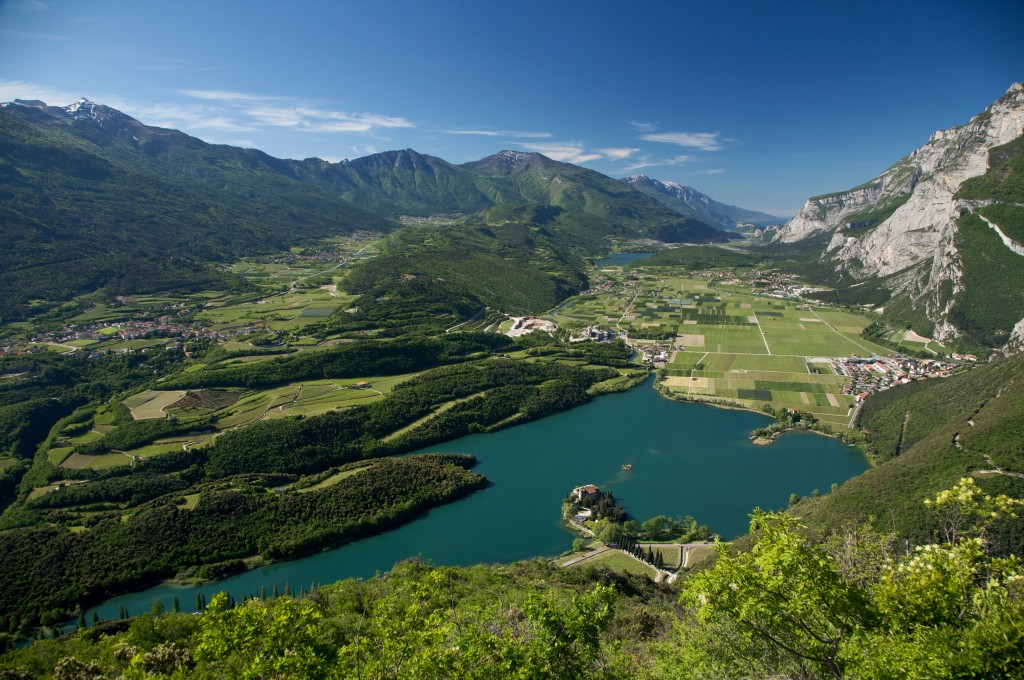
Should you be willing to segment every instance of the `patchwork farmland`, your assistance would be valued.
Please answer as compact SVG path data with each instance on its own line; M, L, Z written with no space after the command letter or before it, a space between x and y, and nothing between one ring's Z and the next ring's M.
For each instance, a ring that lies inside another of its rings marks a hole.
M596 324L625 334L633 345L658 344L666 347L667 358L659 385L670 395L678 398L722 402L756 410L790 408L812 415L836 428L848 425L855 402L849 392L850 378L834 374L829 357L890 356L892 352L861 337L861 331L872 322L868 318L852 312L756 294L750 283L731 277L679 276L661 268L635 266L627 270L604 270L616 282L605 286L606 292L578 297L552 313L555 321Z

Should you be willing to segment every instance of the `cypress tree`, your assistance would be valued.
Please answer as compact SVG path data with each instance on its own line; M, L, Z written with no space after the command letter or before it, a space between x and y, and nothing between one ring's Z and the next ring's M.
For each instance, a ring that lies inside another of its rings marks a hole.
M176 613L180 612L180 603L179 599L177 595L174 595L172 602L172 612Z

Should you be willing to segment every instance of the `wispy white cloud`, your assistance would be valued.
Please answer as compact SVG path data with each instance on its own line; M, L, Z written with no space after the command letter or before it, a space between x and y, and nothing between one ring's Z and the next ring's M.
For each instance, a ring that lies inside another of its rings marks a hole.
M713 168L707 169L697 170L690 174L699 175L711 175L722 174L727 172L727 170L722 168Z
M206 106L222 111L222 115L235 118L243 126L262 126L290 128L297 131L325 133L363 133L379 128L412 128L416 125L405 118L372 113L343 111L317 108L306 102L289 97L249 93L229 90L186 89L179 91L180 94L206 102Z
M641 132L652 132L657 129L657 125L653 123L645 122L633 121L629 121L628 124L635 129Z
M611 147L609 148L601 148L596 150L608 158L614 160L623 160L630 157L641 149L635 148Z
M554 160L568 163L579 164L604 158L603 154L586 151L582 144L573 142L554 142L552 143L524 143L519 145L529 150L538 152Z
M511 130L492 130L472 129L464 130L451 129L441 131L447 134L464 135L472 135L496 137L525 138L551 138L553 135L547 132L538 132Z
M250 102L255 101L281 101L289 99L285 97L263 95L224 90L206 90L187 89L181 90L177 93L190 97L199 99L225 102L242 101Z
M46 86L24 81L0 79L0 101L13 101L14 99L39 100L51 105L66 105L78 100L82 95L78 95Z
M692 160L692 156L683 154L667 158L658 158L645 154L632 163L626 166L624 170L628 172L648 167L671 166L683 165Z
M192 130L212 130L224 132L254 132L259 130L258 126L242 120L228 112L205 106L168 104L142 105L114 100L104 102L137 118L146 124L161 127Z
M355 146L350 147L354 153L357 157L362 156L374 154L378 152L378 148L372 145L362 146L363 147Z
M715 151L722 148L722 142L719 131L711 133L705 132L652 132L641 135L641 140L668 143L688 148L693 148L708 151Z
M145 103L97 92L74 93L31 82L0 78L0 102L17 99L40 100L54 106L68 105L84 96L98 103L110 106L138 119L144 124L181 130L210 142L263 149L268 140L257 135L274 130L287 130L299 132L356 134L363 137L382 138L378 132L387 129L416 127L414 123L404 118L373 113L354 113L317 106L294 98L225 90L183 90L186 99L173 102ZM360 145L352 147L356 157L377 152L374 146Z
M301 131L318 132L366 132L376 128L411 128L416 126L405 118L367 113L353 113L309 108L304 106L262 106L243 109L242 113L252 118L255 123L269 126L286 127Z

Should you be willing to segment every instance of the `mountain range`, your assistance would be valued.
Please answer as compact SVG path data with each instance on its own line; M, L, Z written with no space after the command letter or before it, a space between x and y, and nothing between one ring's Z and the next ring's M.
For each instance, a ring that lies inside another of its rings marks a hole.
M662 181L642 175L635 175L622 179L623 182L652 197L663 205L682 214L721 228L728 229L735 227L738 223L777 220L781 222L781 218L761 212L746 209L719 202L689 186L670 181Z
M0 256L6 286L0 297L0 319L44 312L56 302L99 289L108 294L196 290L245 284L211 265L361 229L385 232L398 228L397 216L460 215L442 238L407 238L402 245L422 253L429 243L459 243L459 252L474 257L524 257L551 279L549 294L529 296L512 306L525 312L569 294L583 283L581 258L607 250L610 238L648 239L668 243L721 243L739 236L720 228L772 216L720 203L689 187L639 175L621 180L537 154L506 150L461 166L410 149L389 151L342 162L278 159L256 150L209 144L178 131L148 126L113 108L83 100L65 108L21 100L0 106L0 213L6 245ZM1024 86L1019 84L965 125L934 133L929 142L873 179L852 189L810 198L797 216L768 236L765 253L800 266L807 276L836 289L825 296L840 303L867 305L922 334L983 347L1024 346L1024 203ZM469 290L471 299L504 300L509 296ZM452 262L437 247L431 256L438 269ZM552 256L557 266L545 270L541 261ZM493 211L503 206L525 206L510 212Z
M257 150L209 144L178 131L148 126L113 108L83 100L63 108L23 99L0 106L0 213L7 246L0 255L0 268L7 276L6 292L0 299L0 318L16 318L32 300L62 300L91 290L138 293L229 285L225 274L206 265L243 256L282 250L297 244L359 229L385 231L395 229L398 215L472 214L500 205L540 204L560 208L566 219L584 236L643 238L672 243L725 241L736 237L714 227L679 206L671 208L627 184L593 171L533 153L506 151L462 166L406 148L333 164L316 158L301 160L277 159Z
M894 321L944 341L963 340L981 346L1024 345L1024 183L1024 84L1014 83L1003 96L964 125L935 132L925 144L875 178L852 189L810 198L798 214L771 237L777 253L803 250L812 254L819 279L836 287L839 302L870 305Z

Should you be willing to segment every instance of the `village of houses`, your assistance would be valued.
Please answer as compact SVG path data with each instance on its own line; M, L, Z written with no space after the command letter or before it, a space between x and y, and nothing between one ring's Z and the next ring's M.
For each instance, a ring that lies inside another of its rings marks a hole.
M961 363L930 359L918 359L898 356L892 357L871 357L865 358L853 357L829 359L836 374L851 378L851 384L843 388L842 393L852 395L858 403L872 394L882 391L891 387L922 379L948 377L961 367ZM977 360L973 355L953 354L955 359L973 362Z
M223 331L215 331L201 322L176 320L190 313L189 308L177 307L167 311L171 312L152 318L134 318L130 320L65 325L60 330L37 333L26 342L6 341L0 348L0 355L27 354L47 351L47 345L67 349L69 354L81 350L90 358L103 357L108 351L127 353L136 351L143 353L156 349L184 351L184 342L205 340L216 341L259 332L266 329L263 324L256 323ZM121 343L152 338L167 340L159 345L136 348L125 346L112 350L105 349L100 343ZM97 343L96 347L80 347L82 342Z

